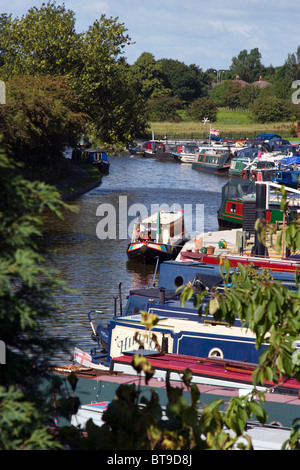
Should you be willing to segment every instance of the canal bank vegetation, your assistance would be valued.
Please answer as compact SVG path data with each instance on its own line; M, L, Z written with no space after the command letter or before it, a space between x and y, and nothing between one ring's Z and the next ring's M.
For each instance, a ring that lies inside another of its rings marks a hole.
M260 123L252 120L250 112L244 112L228 111L224 112L220 111L224 116L216 121L211 122L207 124L197 121L182 121L178 123L167 121L150 123L151 132L150 134L156 138L183 139L199 139L208 138L210 126L220 131L220 137L225 138L252 138L261 133L275 133L280 135L285 138L295 141L297 140L296 123L292 122L276 122L265 124Z
M50 416L53 406L51 399L53 391L57 389L51 377L50 370L51 358L58 348L67 353L67 339L62 340L52 335L45 327L52 318L53 324L57 321L58 307L54 292L65 288L50 262L41 242L43 234L43 215L45 210L51 211L61 218L65 209L72 209L62 201L58 191L43 182L25 180L20 171L20 166L0 150L0 211L1 215L0 234L0 338L5 348L5 357L1 356L0 379L0 450L55 450L64 448L49 431Z

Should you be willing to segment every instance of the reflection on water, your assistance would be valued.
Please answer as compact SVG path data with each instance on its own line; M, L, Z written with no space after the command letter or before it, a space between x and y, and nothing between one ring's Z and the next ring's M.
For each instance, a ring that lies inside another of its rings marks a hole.
M102 312L95 321L106 323L113 316L116 296L119 314L120 282L122 304L124 307L129 289L144 286L152 286L155 266L140 266L127 261L126 249L130 238L99 239L96 234L96 228L100 218L96 215L97 207L102 204L110 204L117 209L117 235L119 231L119 222L120 196L127 196L127 208L136 203L145 205L150 214L151 204L179 204L182 208L186 204L204 204L204 227L206 231L218 229L217 213L221 200L221 188L227 182L226 178L193 170L190 165L185 165L174 162L163 162L135 157L127 156L123 157L110 157L110 174L104 177L100 186L79 198L76 202L80 209L78 213L67 212L63 221L51 216L47 218L46 240L49 253L54 261L54 267L60 271L61 277L73 291L66 293L57 292L57 297L61 305L61 314L59 323L52 327L56 335L71 338L74 344L88 352L92 346L91 337L91 330L86 313L96 308ZM128 217L128 223L135 217Z

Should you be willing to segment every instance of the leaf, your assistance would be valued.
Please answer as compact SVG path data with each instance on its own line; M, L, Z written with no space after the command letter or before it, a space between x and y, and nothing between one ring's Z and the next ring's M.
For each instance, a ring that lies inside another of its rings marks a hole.
M258 324L261 320L263 317L265 312L265 308L264 305L260 305L255 309L254 314L254 320L255 324Z
M219 302L217 298L218 297L214 297L210 299L209 304L209 313L213 315L216 313L220 306Z

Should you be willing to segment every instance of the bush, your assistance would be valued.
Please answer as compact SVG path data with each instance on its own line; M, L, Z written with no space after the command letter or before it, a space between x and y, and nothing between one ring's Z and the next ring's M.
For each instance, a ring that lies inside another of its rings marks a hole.
M277 122L283 120L285 116L285 110L283 100L277 98L272 96L268 96L270 97L259 98L254 101L250 108L254 116L255 120L261 123L272 122Z
M178 111L184 107L183 103L180 99L176 97L172 97L168 95L160 95L148 100L147 105L147 111L148 117L150 121L166 121L177 122L181 121L181 117L179 116Z
M191 119L195 121L202 121L203 118L207 118L212 122L216 121L217 115L217 104L213 99L209 98L198 98L191 104L188 110L188 114Z

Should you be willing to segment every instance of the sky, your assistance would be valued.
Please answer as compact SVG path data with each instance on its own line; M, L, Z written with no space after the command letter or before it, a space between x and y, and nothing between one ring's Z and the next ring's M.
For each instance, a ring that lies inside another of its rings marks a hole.
M188 65L195 64L204 71L210 68L220 70L229 69L233 57L237 57L240 51L257 48L261 54L261 63L265 66L282 66L290 53L295 53L300 43L300 5L299 0L275 0L271 1L261 0L214 0L210 2L201 0L66 0L54 2L57 6L64 4L65 8L73 11L76 19L75 27L77 32L86 31L103 13L108 17L118 18L118 23L123 23L134 45L126 46L124 56L129 64L133 64L143 52L152 53L156 61L163 58L178 60ZM0 13L12 14L13 18L21 18L32 7L40 8L48 0L0 0Z

